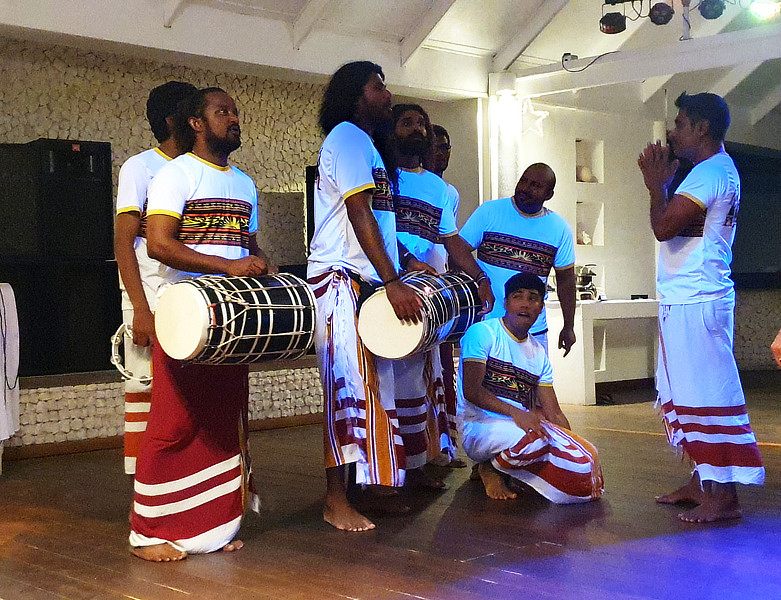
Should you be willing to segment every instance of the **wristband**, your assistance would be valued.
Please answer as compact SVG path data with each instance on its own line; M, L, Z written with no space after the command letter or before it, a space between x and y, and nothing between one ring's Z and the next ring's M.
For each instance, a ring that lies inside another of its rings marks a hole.
M393 282L400 280L400 276L398 274L385 281L383 281L383 285L386 285Z
M476 284L480 285L483 282L481 281L487 280L489 279L487 275L484 272L475 280Z
M410 251L406 251L400 259L400 264L405 270L410 261L415 256Z

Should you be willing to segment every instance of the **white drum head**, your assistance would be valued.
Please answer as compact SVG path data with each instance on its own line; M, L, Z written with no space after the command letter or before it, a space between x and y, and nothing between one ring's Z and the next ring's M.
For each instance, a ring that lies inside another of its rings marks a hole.
M358 332L365 346L375 355L390 359L398 359L412 354L417 348L423 338L424 326L422 320L415 324L408 324L399 320L395 314L384 289L380 289L363 302L358 321Z
M180 282L169 287L162 293L158 301L155 313L155 330L157 339L168 356L178 360L188 360L198 355L205 346L210 322L207 301L196 287L185 282Z

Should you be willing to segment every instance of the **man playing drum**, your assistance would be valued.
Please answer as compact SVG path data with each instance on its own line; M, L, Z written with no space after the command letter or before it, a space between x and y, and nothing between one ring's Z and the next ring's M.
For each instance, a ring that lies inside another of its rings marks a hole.
M132 341L125 339L125 360L128 370L140 379L125 381L125 414L124 463L125 473L134 475L139 444L146 426L151 398L151 383L147 380L151 373L151 358L150 343L154 337L153 313L158 288L162 282L159 262L148 257L146 239L146 213L147 191L152 178L167 162L188 150L174 132L174 118L179 102L197 90L192 84L176 81L171 81L152 89L147 102L147 119L159 145L129 158L120 169L114 233L114 251L119 270L124 324L132 327Z
M529 331L542 310L546 288L537 275L520 272L506 281L504 292L504 317L490 319L474 324L461 339L461 361L458 375L459 417L463 447L469 457L478 463L478 473L490 498L501 500L515 498L517 494L505 484L506 476L528 485L555 504L585 502L602 497L603 479L596 449L588 442L569 431L569 423L559 406L553 386L552 370L546 351Z
M377 128L390 119L391 95L385 86L381 66L362 60L344 65L333 75L326 89L320 110L320 125L326 137L319 154L318 179L315 188L315 228L308 261L308 278L318 300L316 344L324 395L324 443L327 486L323 519L338 529L358 532L372 529L376 526L352 505L347 496L349 466L354 466L356 484L398 488L404 484L405 457L396 415L392 366L390 361L373 356L364 346L357 334L357 305L360 287L384 284L389 301L399 319L417 322L422 304L416 293L400 280L393 200L384 163L371 137Z
M256 510L259 502L252 486L246 441L248 400L248 370L246 365L216 365L186 364L166 356L159 344L153 344L154 387L149 422L138 455L131 520L130 544L132 553L146 560L162 562L180 560L190 553L238 550L243 544L234 538L239 528L246 502ZM188 97L177 117L177 129L192 150L163 166L148 190L148 254L162 263L162 275L167 282L176 282L188 276L209 273L257 277L274 269L257 245L254 236L258 226L257 193L253 180L236 168L228 165L228 157L241 143L238 111L234 100L220 88L205 88Z
M478 283L478 293L485 313L492 309L494 300L490 282L476 262L467 243L459 236L446 183L433 172L433 131L427 112L417 104L398 104L392 110L394 127L388 141L394 164L398 167L394 198L397 235L400 244L401 266L408 271L421 270L436 273L445 271L445 261L439 248L440 244L460 267ZM447 414L439 348L394 361L397 412L406 454L408 484L439 488L444 487L444 482L423 467L442 453L450 460L456 459L454 439Z

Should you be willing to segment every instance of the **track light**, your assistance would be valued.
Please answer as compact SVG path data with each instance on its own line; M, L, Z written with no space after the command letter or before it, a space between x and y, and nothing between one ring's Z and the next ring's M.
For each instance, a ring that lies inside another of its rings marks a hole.
M781 0L772 1L768 0L754 0L749 7L749 11L753 17L762 20L767 20L779 16L781 13Z
M699 6L699 10L703 18L710 20L719 18L723 13L725 9L725 0L701 0Z
M652 23L656 25L664 25L670 22L674 14L673 8L665 2L658 2L652 6L649 13L649 17Z
M607 34L615 34L620 33L626 30L626 18L625 14L617 12L604 13L605 6L618 3L614 0L606 0L606 1L602 8L603 15L600 21L600 31Z

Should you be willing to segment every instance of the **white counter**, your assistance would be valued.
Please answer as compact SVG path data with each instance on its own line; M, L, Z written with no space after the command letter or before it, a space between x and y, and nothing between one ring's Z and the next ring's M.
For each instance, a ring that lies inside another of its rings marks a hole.
M658 301L654 299L623 300L618 299L601 301L577 301L574 328L577 341L566 358L562 356L563 351L557 348L559 334L564 322L558 301L547 302L549 353L554 372L554 385L560 404L596 405L595 382L653 378L657 339L656 321L658 313Z

